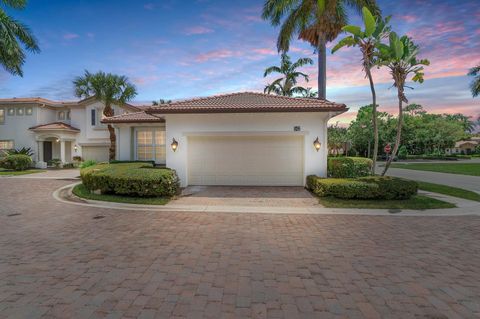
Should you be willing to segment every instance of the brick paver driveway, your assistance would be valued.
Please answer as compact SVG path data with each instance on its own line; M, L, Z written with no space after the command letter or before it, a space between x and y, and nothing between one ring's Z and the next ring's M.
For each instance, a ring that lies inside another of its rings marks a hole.
M53 317L76 318L119 318L123 317L160 318L228 318L472 318L480 316L480 217L430 217L234 214L132 212L74 206L55 201L50 194L56 188L69 182L52 180L0 179L0 317L22 318Z

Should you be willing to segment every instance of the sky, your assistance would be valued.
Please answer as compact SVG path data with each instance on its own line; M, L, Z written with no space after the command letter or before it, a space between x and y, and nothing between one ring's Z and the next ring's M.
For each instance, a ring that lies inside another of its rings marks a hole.
M266 83L271 82L274 77L263 78L265 67L278 64L280 59L276 47L277 29L261 19L263 0L147 0L143 1L111 0L48 0L30 0L25 11L7 10L9 14L29 26L39 41L41 54L28 54L23 78L13 76L0 69L0 97L42 97L55 100L75 100L72 80L86 70L93 72L100 70L127 76L137 87L138 94L133 104L150 104L153 99L179 99L242 91L262 91ZM480 0L377 0L384 15L392 15L391 25L397 33L410 35L421 48L420 57L430 59L431 65L425 69L426 81L422 84L409 84L414 89L406 89L409 102L423 105L427 111L437 113L462 113L477 118L480 114L480 98L473 99L469 90L470 77L465 76L469 68L480 63ZM359 107L371 103L370 91L362 71L359 51L354 47L333 54L327 52L327 99L346 104L350 111L330 121L344 124L354 119ZM387 70L374 70L380 110L396 114L397 104L395 89L390 86L392 82ZM306 43L295 39L290 48L291 58L310 57L316 61L315 51ZM304 86L317 87L317 64L303 69L311 78ZM350 23L359 25L362 21L355 11L350 13ZM336 41L327 45L330 49Z

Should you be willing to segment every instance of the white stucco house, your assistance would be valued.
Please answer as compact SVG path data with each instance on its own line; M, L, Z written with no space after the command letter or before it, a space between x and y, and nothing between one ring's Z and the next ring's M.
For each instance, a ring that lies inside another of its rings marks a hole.
M314 174L326 177L328 152L327 143L327 120L346 111L346 106L325 100L306 98L294 98L246 92L185 100L148 108L141 111L113 116L102 120L103 124L110 124L115 127L117 134L117 159L122 160L151 160L176 170L183 186L194 185L258 185L281 186L303 186L307 175Z
M53 101L42 98L12 98L10 99L0 99L0 152L10 149L26 147L31 148L34 153L33 159L38 167L45 167L47 162L53 159L59 159L64 163L72 162L74 156L81 156L84 160L91 159L99 161L107 161L110 142L107 126L101 122L104 105L93 97L76 102L65 102ZM137 112L139 108L127 104L122 106L113 106L115 114L125 114L129 112Z

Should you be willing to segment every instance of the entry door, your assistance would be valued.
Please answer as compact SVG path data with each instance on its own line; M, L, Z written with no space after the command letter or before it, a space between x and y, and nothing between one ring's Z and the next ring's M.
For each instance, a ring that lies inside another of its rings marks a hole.
M303 136L199 136L197 137L189 137L188 154L188 172L190 185L243 185L276 186L303 186Z
M44 140L43 145L44 162L47 162L52 160L52 142L50 141L45 141Z

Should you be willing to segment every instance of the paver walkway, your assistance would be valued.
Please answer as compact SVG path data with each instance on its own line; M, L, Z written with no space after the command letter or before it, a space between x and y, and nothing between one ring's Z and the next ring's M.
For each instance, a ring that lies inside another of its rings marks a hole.
M49 169L44 172L24 175L12 176L5 176L5 178L26 179L75 179L79 177L80 175L80 170L78 169Z
M480 316L480 231L480 216L444 217L427 217L322 215L145 212L94 208L66 204L52 199L51 192L69 181L2 178L0 184L0 318L295 318L475 318Z

